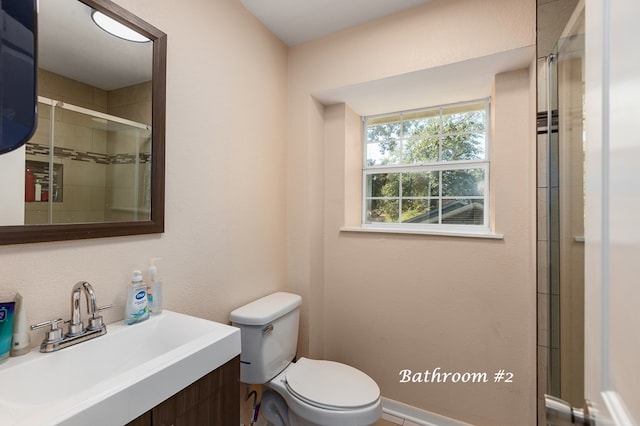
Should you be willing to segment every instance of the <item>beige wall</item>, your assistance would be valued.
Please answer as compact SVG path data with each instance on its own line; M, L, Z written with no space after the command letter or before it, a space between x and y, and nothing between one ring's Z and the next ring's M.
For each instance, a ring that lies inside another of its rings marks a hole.
M152 99L152 92L151 81L138 84L113 90L107 92L107 112L113 115L126 118L137 122L151 125Z
M108 92L104 90L66 77L43 69L38 69L38 95L68 103L101 112L107 112L108 102ZM43 114L39 113L39 120L43 118Z
M123 318L127 283L132 269L144 267L149 257L162 257L159 267L165 281L165 302L168 309L226 322L230 311L245 302L283 287L285 282L285 175L286 47L270 33L236 1L191 1L189 7L167 0L123 0L118 3L168 34L167 94L166 231L163 235L124 237L81 241L0 246L0 296L3 300L18 291L25 297L30 324L57 317L69 318L70 288L80 279L93 283L100 304L115 303L115 308L105 312L107 323ZM33 343L38 344L43 335L33 333Z
M359 215L359 123L357 112L342 104L324 108L313 100L312 94L530 46L535 43L535 2L498 0L486 2L437 0L418 9L396 15L290 49L289 59L288 242L289 287L304 296L300 353L345 362L364 370L379 383L384 397L475 424L535 424L536 381L535 215L535 152L533 143L535 103L535 72L528 68L496 76L492 98L492 220L494 231L505 235L503 240L340 232L340 228ZM513 384L399 384L399 370L428 371L438 366L445 371L486 371L490 375L501 368L514 374Z

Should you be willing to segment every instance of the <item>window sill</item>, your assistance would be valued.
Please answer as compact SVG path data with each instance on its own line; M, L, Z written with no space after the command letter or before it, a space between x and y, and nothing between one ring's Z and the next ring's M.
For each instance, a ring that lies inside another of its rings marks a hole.
M389 228L358 226L348 226L339 228L341 232L353 232L376 233L406 234L421 235L443 236L452 237L474 238L497 239L504 239L504 235L490 232L475 232L448 230L425 230L401 228Z

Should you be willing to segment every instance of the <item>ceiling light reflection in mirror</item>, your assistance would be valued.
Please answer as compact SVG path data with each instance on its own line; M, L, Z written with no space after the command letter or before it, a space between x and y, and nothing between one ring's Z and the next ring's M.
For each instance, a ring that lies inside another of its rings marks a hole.
M149 39L128 27L113 19L101 12L94 10L91 16L96 25L108 33L128 41L137 42L149 42Z

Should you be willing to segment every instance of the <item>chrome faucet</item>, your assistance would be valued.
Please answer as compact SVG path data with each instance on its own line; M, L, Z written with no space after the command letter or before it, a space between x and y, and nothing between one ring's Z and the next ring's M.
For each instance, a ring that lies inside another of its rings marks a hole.
M84 325L81 319L80 302L83 289L86 297L88 315L93 315L96 310L96 305L95 294L91 285L85 281L80 281L72 288L71 301L71 320L69 326L69 331L68 335L78 335L84 333Z
M97 314L103 310L113 307L113 305L109 305L98 308L96 304L96 298L93 288L90 283L84 281L80 281L72 287L71 300L71 319L68 321L64 321L60 318L33 325L30 327L33 330L48 326L52 326L41 345L40 352L52 352L106 334L107 330L103 322L103 317ZM87 327L83 324L80 309L82 292L84 292L86 297L87 312L90 316ZM69 322L69 329L67 334L63 335L62 329L58 326L61 322L65 322Z

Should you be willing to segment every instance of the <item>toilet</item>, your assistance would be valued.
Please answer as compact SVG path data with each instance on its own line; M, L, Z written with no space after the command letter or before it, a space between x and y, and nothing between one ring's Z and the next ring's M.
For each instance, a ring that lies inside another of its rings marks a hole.
M338 362L310 359L302 357L295 360L296 353L301 296L278 291L234 310L230 315L231 324L241 329L241 381L248 384L264 384L261 406L263 417L273 426L367 426L375 424L381 416L380 390L374 380L358 369Z

